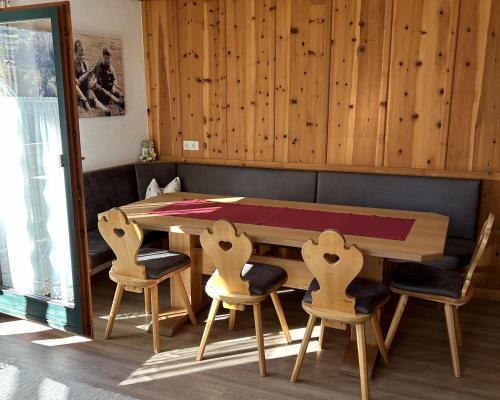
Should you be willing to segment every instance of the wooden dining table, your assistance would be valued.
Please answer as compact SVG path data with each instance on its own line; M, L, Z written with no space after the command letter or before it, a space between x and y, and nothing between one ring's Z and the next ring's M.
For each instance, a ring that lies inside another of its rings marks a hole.
M252 198L180 192L159 195L121 207L130 219L134 220L144 229L168 232L168 245L170 250L182 252L190 256L192 261L191 268L185 271L182 277L192 303L194 311L198 313L208 305L202 282L202 274L211 275L216 268L204 254L199 244L199 236L203 230L213 225L214 220L189 217L166 215L155 211L176 202L190 199L258 206L265 206L360 215L410 219L415 220L404 241L377 237L345 235L347 245L356 244L364 253L364 266L360 276L383 281L384 259L389 258L417 262L437 259L442 257L450 218L435 213L361 207ZM318 231L243 223L235 223L238 231L246 233L254 243L264 246L274 245L300 249L307 240L317 238L321 232ZM280 266L286 270L288 275L287 287L298 289L307 289L313 277L303 261L300 257L270 256L258 251L252 256L251 261ZM171 336L188 321L180 294L174 286L170 292L172 309L165 316L161 323L161 334ZM357 354L355 335L352 336L343 354L340 371L352 375L358 375ZM371 327L367 326L367 364L370 378L374 369L378 353L375 337L371 331ZM347 328L339 324L332 323L331 327L341 329Z

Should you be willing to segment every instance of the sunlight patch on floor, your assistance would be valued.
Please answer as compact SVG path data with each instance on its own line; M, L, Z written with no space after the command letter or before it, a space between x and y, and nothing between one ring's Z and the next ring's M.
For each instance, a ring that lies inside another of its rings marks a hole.
M219 341L215 338L208 342L203 361L199 362L195 360L199 347L193 347L166 351L154 355L118 385L122 386L131 385L211 370L232 367L249 363L255 363L258 372L258 355L255 336ZM270 333L265 335L265 354L267 360L286 357L295 357L299 351L305 328L290 330L292 338L297 342L287 345L282 334ZM318 341L312 340L309 344L307 351L309 353L318 351ZM313 337L317 337L319 333L319 325L313 332Z
M40 340L33 340L32 343L49 347L54 347L58 346L75 344L80 343L91 342L92 340L91 339L80 336L74 335L75 336L71 336L63 338L48 339Z
M4 322L0 323L0 336L4 336L25 334L34 333L52 330L52 328L33 322L25 320L17 320L15 321Z

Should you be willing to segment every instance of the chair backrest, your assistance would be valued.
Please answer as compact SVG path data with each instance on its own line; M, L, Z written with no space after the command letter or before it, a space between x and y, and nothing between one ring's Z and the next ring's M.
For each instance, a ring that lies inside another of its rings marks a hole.
M218 220L213 226L212 230L206 229L200 236L200 240L202 247L214 264L218 271L218 279L217 284L228 293L250 295L249 282L242 279L241 272L243 268L249 259L252 253L252 243L245 233L238 234L234 225L230 222L223 220Z
M494 213L490 213L483 225L473 254L468 269L467 273L462 290L462 296L465 296L470 285L473 274L477 267L479 262L488 242L492 229L493 224L495 217Z
M332 230L328 230L321 233L317 242L310 240L303 245L302 250L302 256L307 266L319 283L320 289L312 293L312 306L324 309L351 314L355 314L355 299L346 294L346 290L348 286L358 274L362 270L364 258L360 250L354 245L346 248L344 236L337 232Z
M98 228L104 239L114 252L116 257L112 264L112 269L115 273L125 277L140 279L146 279L145 266L137 263L137 253L141 246L143 239L143 232L140 226L133 221L130 221L122 210L118 208L113 208L98 220Z

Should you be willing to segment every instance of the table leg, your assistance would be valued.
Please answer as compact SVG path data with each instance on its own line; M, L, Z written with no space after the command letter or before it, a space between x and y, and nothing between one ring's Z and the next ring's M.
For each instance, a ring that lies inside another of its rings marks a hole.
M169 232L169 250L180 252L188 255L191 259L191 267L182 272L181 276L185 287L191 302L194 313L197 314L208 304L204 295L202 283L202 273L200 264L196 257L195 244L195 236L187 234ZM164 336L172 336L184 326L189 320L182 297L176 285L172 279L170 282L171 288L170 292L171 308L166 312L161 314L160 329L160 334Z
M343 354L340 366L340 372L347 375L359 377L359 369L356 338L356 331L352 325L351 330L351 338ZM365 324L366 348L366 354L368 378L371 379L378 359L379 352L375 334L370 323ZM364 277L379 281L383 281L384 259L376 257L365 256L363 269L359 275L359 277ZM379 310L379 319L381 316L381 310Z

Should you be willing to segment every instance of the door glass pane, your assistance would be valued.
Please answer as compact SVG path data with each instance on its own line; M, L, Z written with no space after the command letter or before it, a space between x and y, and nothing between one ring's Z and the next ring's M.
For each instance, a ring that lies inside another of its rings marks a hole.
M0 183L2 193L0 197L0 287L24 294L38 296L67 305L73 304L74 297L65 176L62 164L62 148L53 45L50 19L41 19L0 25Z

